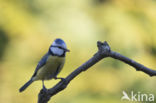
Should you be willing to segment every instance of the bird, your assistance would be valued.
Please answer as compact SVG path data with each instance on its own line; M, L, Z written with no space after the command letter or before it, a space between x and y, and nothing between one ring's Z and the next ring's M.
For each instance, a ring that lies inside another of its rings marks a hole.
M44 80L57 79L65 80L64 78L60 78L56 76L59 74L63 67L65 62L66 52L68 52L71 50L67 49L66 43L62 40L63 39L58 38L53 41L53 42L50 46L47 53L44 55L38 63L38 65L37 65L35 70L29 81L24 84L19 90L19 92L23 92L27 87L35 81L40 80L42 80L42 86L45 91L46 89L46 88L44 84Z

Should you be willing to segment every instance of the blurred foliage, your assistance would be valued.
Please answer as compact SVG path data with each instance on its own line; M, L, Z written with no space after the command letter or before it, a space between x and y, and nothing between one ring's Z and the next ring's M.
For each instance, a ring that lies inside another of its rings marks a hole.
M96 43L98 40L103 41L107 40L112 49L141 63L148 67L155 68L156 66L156 25L156 0L67 0L23 0L0 0L0 78L1 85L0 86L0 103L37 103L37 95L41 87L41 82L33 83L24 93L19 93L18 90L31 76L39 60L47 51L49 46L55 38L61 38L65 40L68 47L71 51L67 56L66 64L63 71L58 75L64 77L91 57L97 50ZM111 103L121 103L122 91L131 91L156 94L156 87L155 89L156 79L152 78L141 72L137 72L131 67L119 61L108 58L103 60L88 70L88 71L81 74L71 82L67 89L52 98L51 103L55 102L60 103L104 103L102 102ZM50 87L59 81L52 80L46 82L46 86Z
M0 60L1 60L4 52L9 40L8 39L7 35L6 34L3 30L0 29Z

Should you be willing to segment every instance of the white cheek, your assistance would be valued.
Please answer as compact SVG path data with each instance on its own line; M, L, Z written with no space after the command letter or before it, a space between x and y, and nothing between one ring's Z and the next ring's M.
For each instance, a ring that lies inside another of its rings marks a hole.
M50 49L54 54L58 55L62 55L64 52L62 49L54 47L51 47Z
M65 43L61 44L62 45L55 43L57 42L53 42L52 45L55 46L62 46L63 48L67 48L66 44Z

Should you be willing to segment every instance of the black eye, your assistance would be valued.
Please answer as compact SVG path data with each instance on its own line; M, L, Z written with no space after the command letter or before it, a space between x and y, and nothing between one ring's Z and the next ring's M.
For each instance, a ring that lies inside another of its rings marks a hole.
M64 49L62 47L58 47L60 49Z

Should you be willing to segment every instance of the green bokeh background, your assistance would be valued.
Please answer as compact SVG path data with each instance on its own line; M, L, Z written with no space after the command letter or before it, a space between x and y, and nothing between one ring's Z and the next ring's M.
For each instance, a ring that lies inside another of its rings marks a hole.
M58 76L65 77L71 72L91 57L97 50L96 43L98 40L103 41L107 40L112 49L141 63L146 66L154 69L156 66L156 0L0 0L0 103L37 103L37 96L42 86L40 81L33 83L24 93L19 93L18 90L31 76L40 58L47 52L48 48L55 38L63 38L71 52L67 54L66 63L64 69ZM108 58L99 62L87 71L82 73L73 80L66 89L52 98L49 103L121 103L122 92L123 90L129 93L132 91L136 92L156 94L156 77L151 77L141 72L137 72L131 67L126 64L110 58ZM56 84L59 81L52 80L45 82L47 88L49 88Z

